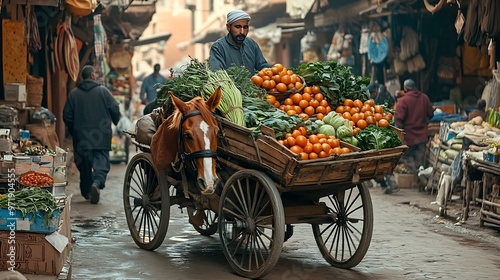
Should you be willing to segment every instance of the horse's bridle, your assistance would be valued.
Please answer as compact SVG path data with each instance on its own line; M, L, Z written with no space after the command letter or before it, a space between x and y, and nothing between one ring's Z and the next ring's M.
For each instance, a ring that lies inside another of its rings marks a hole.
M210 157L214 158L217 157L217 150L205 149L189 153L186 152L181 140L183 135L183 124L185 120L193 116L200 115L202 114L199 110L195 110L186 114L182 116L179 129L178 136L178 148L179 146L178 154L178 158L181 162L179 163L184 163L188 162L188 161L192 163L192 170L196 170L196 164L191 160L198 158L206 158Z

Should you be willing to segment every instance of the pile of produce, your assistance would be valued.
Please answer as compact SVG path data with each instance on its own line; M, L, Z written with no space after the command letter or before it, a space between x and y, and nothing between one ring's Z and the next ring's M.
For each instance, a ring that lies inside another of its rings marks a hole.
M173 92L177 97L186 102L197 96L202 96L206 98L211 94L220 86L222 87L222 99L218 109L218 113L238 125L245 126L242 108L242 96L259 97L264 95L265 91L254 85L248 77L250 76L248 71L243 67L231 67L226 70L219 70L214 73L209 68L208 61L202 62L196 59L192 59L186 66L182 73L172 77L163 85L156 85L158 102L166 107L168 116L174 109L167 91Z
M302 77L303 77L307 85L316 85L320 87L326 98L334 107L343 103L345 99L349 99L354 100L359 99L364 102L370 98L368 87L371 78L353 75L350 67L345 66L335 61L321 61L312 63L302 64L293 71Z
M496 110L490 109L488 112L487 123L492 127L500 128L500 107ZM476 122L477 124L477 121Z
M51 176L47 174L34 171L29 171L19 176L19 183L23 185L23 186L34 187L46 187L51 186L54 184L54 180Z
M52 195L48 192L40 188L28 187L30 188L24 188L8 194L9 195L3 195L0 199L0 207L7 208L20 211L25 218L27 214L32 213L34 216L38 214L38 211L42 211L46 213L43 219L47 222L52 217L55 210L61 209L57 202Z
M261 87L271 93L295 92L301 90L304 86L301 78L291 70L287 69L281 64L277 63L270 68L264 68L255 75L251 77L251 81L256 85Z

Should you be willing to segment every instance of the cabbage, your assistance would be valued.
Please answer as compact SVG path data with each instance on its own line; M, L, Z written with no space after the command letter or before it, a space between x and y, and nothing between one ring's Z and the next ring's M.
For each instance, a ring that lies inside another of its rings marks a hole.
M324 125L325 124L324 121L320 120L316 120L315 123L319 125L320 127Z
M335 130L333 126L326 124L324 124L319 128L318 133L323 134L325 134L327 136L335 136Z
M345 119L337 114L337 113L334 114L336 115L332 118L330 123L327 123L333 126L336 130L341 126L343 126L345 123Z
M354 136L353 135L353 131L352 127L342 126L341 126L336 129L336 137L342 139L350 137Z
M341 117L334 111L329 112L323 119L323 122L327 124L332 125L332 122L335 117Z
M359 145L358 144L358 140L353 136L349 137L341 138L341 140L351 144L355 146Z

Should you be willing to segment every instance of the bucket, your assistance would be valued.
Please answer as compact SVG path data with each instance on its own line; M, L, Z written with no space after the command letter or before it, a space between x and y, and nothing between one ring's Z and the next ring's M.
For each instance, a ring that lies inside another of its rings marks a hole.
M410 174L394 173L395 181L399 188L412 188L413 184L416 183L417 183L417 175L415 174Z

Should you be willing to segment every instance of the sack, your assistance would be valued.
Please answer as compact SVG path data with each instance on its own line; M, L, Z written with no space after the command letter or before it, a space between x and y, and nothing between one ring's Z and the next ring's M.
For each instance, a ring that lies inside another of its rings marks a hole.
M92 12L97 6L97 1L95 0L66 0L66 3L68 8L73 14L81 16L86 16L92 13Z
M150 114L147 114L142 117L137 121L136 126L136 139L139 143L147 145L151 145L151 140L157 129L157 128Z

